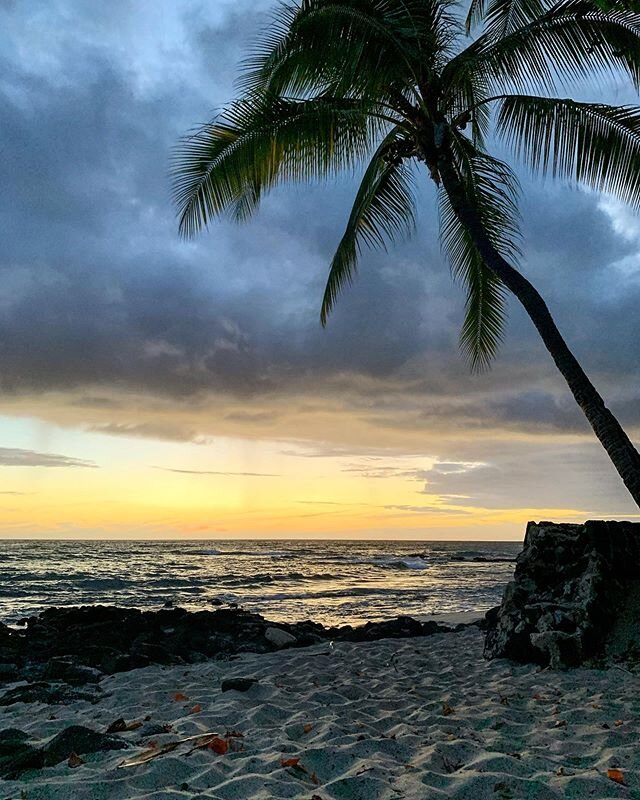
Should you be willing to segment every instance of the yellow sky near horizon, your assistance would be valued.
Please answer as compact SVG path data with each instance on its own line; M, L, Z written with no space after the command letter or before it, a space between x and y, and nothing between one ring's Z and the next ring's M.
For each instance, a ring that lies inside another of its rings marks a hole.
M599 513L597 508L565 507L561 505L483 505L479 497L447 492L447 480L482 474L493 467L490 459L497 445L486 439L486 461L448 461L444 455L422 455L397 448L332 443L282 438L201 437L195 442L165 441L148 437L113 435L32 418L4 417L0 422L3 438L3 488L0 498L0 532L4 538L286 538L521 540L528 519L580 520ZM48 454L64 459L59 466L13 465L17 452L23 460L36 462ZM505 466L497 474L498 482L507 479ZM441 444L434 438L434 453Z

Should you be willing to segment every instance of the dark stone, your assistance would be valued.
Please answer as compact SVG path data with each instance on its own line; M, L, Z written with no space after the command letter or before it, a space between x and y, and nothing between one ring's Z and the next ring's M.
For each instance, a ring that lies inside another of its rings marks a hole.
M11 779L17 778L24 770L43 767L44 759L42 752L32 745L27 744L28 734L18 729L11 728L0 731L0 777Z
M14 663L0 663L0 682L4 682L6 683L16 681L19 679L18 665Z
M44 766L52 766L66 760L73 753L79 755L103 751L118 750L128 748L128 743L118 737L100 733L79 725L72 725L59 733L43 748Z
M640 647L640 523L589 521L583 524L528 523L523 549L516 562L514 580L506 586L501 606L488 612L485 618L487 629L484 654L487 658L506 657L517 661L538 663L556 668L568 668L591 662L623 658Z
M60 680L72 685L83 685L89 683L98 683L104 675L101 672L93 667L76 664L68 657L55 657L48 662L42 674L42 678L46 680Z
M94 703L99 697L94 693L83 692L65 685L38 682L12 688L0 697L0 706L7 706L19 703L63 704L77 700L87 700Z
M260 615L237 608L219 606L212 610L189 612L177 606L153 611L107 606L48 608L40 615L27 618L22 629L0 625L0 661L17 665L17 676L11 671L13 678L37 684L47 681L62 681L71 685L97 682L102 675L148 666L153 663L172 664L226 658L242 652L271 652L283 645L274 640L273 630L287 634L287 643L294 648L330 641L371 641L380 639L422 636L451 629L433 622L422 622L406 617L354 627L349 625L328 628L308 620L292 624L270 622ZM60 687L47 689L33 685L21 688L16 696L5 694L0 700L0 705L12 702L65 702L70 696Z
M127 724L124 718L118 718L107 727L106 732L108 734L122 732L127 730Z
M140 741L150 737L166 734L171 731L170 725L153 722L147 722L136 731Z
M224 679L221 684L221 691L224 692L232 690L242 692L246 692L254 685L258 683L258 680L253 678L231 678L227 679Z

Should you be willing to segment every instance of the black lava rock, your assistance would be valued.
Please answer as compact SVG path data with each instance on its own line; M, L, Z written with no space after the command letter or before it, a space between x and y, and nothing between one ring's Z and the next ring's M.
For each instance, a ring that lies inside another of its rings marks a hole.
M42 767L44 763L44 757L41 751L37 748L27 743L28 734L18 729L11 728L0 731L0 777L11 779L16 778L25 770Z
M58 733L43 749L43 766L52 766L66 760L73 753L78 755L106 751L126 749L129 745L121 738L97 732L80 725L73 725Z
M506 586L501 606L488 612L485 621L487 631L484 654L488 658L504 657L518 661L538 663L556 668L570 668L586 662L621 659L640 650L640 523L597 521L588 521L583 524L528 523L523 550L518 557L513 581Z
M19 703L63 704L77 700L87 700L91 702L97 702L98 696L95 692L80 691L63 684L51 684L44 682L37 682L16 687L4 693L0 698L0 706L7 706Z
M253 686L258 683L258 680L253 678L244 678L241 677L237 678L224 679L221 684L221 691L224 692L232 690L242 692L246 692Z
M217 607L213 610L190 612L178 607L163 608L156 611L108 606L49 608L39 615L27 618L19 629L0 624L0 662L12 665L6 672L14 680L36 681L31 686L14 689L0 697L0 705L22 702L61 703L75 698L93 699L73 692L70 688L99 682L100 676L155 664L181 664L213 659L223 659L242 652L268 652L287 647L300 647L330 641L372 641L377 639L422 636L450 630L433 622L422 622L406 617L354 627L348 625L328 628L308 620L292 624L271 622L260 615L239 608ZM273 636L274 629L287 635Z

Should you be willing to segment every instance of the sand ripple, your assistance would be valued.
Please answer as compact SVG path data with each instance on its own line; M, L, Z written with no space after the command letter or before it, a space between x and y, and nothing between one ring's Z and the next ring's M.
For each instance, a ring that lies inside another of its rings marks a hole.
M106 697L96 706L82 701L63 708L19 704L3 711L2 727L18 727L43 741L72 722L102 730L117 717L172 724L171 733L140 737L145 728L124 735L133 745L130 756L151 739L161 743L205 731L239 731L237 750L220 756L208 750L167 754L144 766L118 770L123 753L103 753L85 757L86 763L72 770L65 764L23 776L22 782L0 782L0 798L38 800L185 800L195 798L222 800L288 798L332 800L381 800L445 798L484 800L579 798L640 798L640 694L638 677L616 667L607 671L540 672L534 667L482 661L482 634L473 627L462 632L418 639L357 644L346 643L263 655L247 654L229 661L170 668L154 667L109 677L101 683ZM245 693L219 691L223 677L258 677L259 683ZM626 786L618 785L606 776L610 766L623 770ZM281 766L281 759L298 758L303 769ZM188 701L175 701L176 691L188 695ZM203 710L189 713L196 702Z

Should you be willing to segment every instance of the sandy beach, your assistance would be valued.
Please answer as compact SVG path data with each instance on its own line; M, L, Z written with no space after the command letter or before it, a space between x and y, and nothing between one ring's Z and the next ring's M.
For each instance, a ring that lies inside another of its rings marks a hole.
M447 798L477 800L640 797L640 691L637 676L622 668L557 672L500 660L488 662L482 658L483 633L474 626L457 632L412 639L323 645L264 654L244 654L230 659L185 666L153 666L107 677L101 681L101 701L54 706L19 703L2 710L2 727L23 729L35 744L42 744L72 723L103 731L118 718L143 725L119 734L131 746L125 750L84 755L75 767L67 763L23 774L20 779L0 783L0 797L15 800L175 800L198 797L214 800L293 798L308 800L373 800ZM239 677L257 680L247 691L221 690L222 680ZM142 764L124 767L122 763L181 740L179 745ZM197 747L213 738L182 740L214 732L220 739L211 746Z

